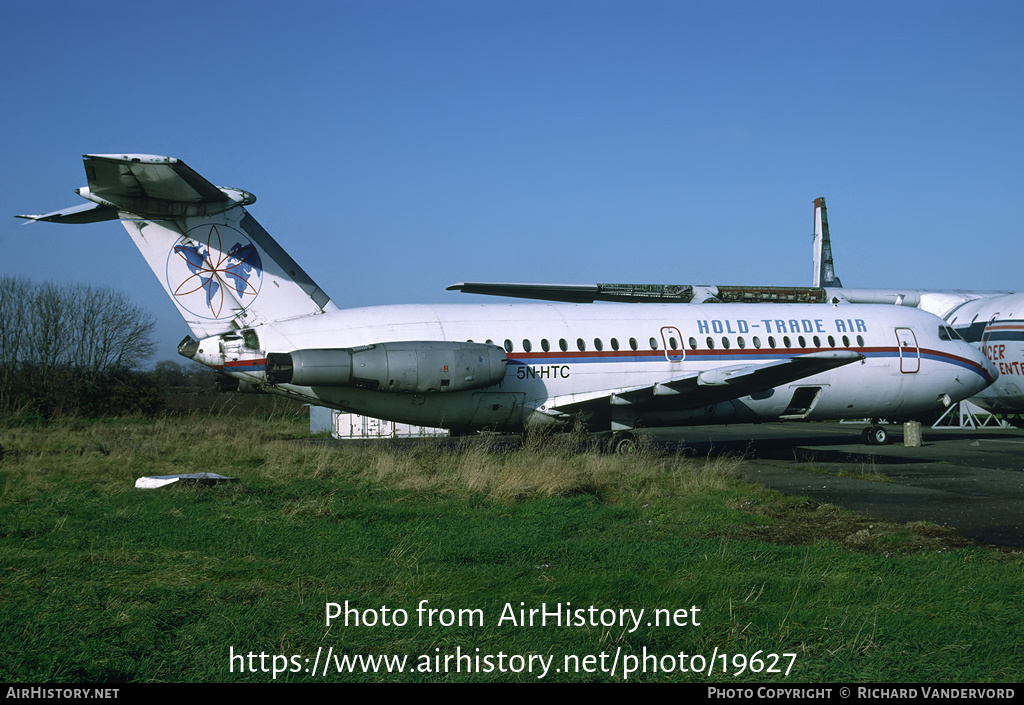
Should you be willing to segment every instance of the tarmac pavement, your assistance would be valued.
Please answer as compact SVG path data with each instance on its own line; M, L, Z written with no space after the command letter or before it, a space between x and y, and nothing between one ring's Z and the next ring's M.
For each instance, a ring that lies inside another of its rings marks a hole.
M890 445L868 447L859 437L866 424L828 423L772 423L766 424L695 427L659 430L653 434L659 443L682 446L689 455L732 453L748 457L739 470L744 479L785 493L806 496L818 502L838 505L877 518L900 522L925 521L953 528L964 536L985 543L1008 546L1024 546L1024 431L1017 429L923 429L923 447L903 447L903 426L889 426ZM887 481L858 478L884 475Z

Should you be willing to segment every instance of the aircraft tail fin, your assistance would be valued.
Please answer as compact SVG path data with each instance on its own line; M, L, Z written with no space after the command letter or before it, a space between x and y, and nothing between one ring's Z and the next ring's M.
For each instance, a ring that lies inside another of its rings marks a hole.
M824 196L814 201L813 282L813 287L842 287L841 280L835 275Z
M17 217L51 222L86 223L119 219L195 335L202 338L232 329L246 328L336 310L330 299L244 208L257 200L252 194L238 189L216 187L177 158L148 155L84 155L88 186L76 191L92 203L46 214Z

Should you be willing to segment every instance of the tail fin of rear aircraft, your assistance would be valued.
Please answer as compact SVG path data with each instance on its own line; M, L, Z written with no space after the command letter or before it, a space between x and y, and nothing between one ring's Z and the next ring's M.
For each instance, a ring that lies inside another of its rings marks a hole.
M244 208L255 201L254 195L238 189L216 187L178 159L148 155L84 155L88 185L76 192L93 203L45 214L18 217L52 222L85 223L119 219L195 335L201 339L231 329L245 328L336 310L330 299Z
M814 200L814 226L813 259L814 263L813 276L813 287L842 287L841 281L835 274L828 227L825 200L823 196Z

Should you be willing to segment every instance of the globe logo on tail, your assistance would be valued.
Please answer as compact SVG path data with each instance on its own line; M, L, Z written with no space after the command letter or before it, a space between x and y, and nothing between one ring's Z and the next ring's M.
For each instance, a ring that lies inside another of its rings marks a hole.
M167 281L169 289L179 306L196 316L207 319L231 318L247 308L259 294L263 274L262 263L258 250L246 235L225 224L199 226L190 230L174 244L169 253L167 264Z

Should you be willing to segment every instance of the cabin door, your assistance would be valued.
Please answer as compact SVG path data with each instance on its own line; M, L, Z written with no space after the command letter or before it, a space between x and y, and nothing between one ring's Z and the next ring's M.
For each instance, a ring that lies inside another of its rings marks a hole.
M683 360L685 356L685 350L683 346L683 340L679 329L673 326L662 326L660 331L666 357L671 362L677 362Z
M899 350L900 362L900 368L902 373L917 373L920 369L920 350L914 332L909 328L896 328L895 331Z

